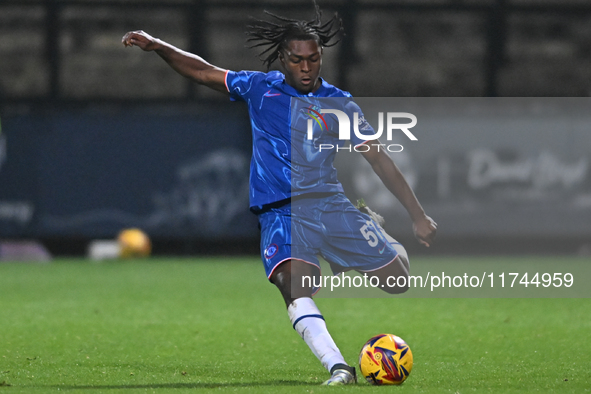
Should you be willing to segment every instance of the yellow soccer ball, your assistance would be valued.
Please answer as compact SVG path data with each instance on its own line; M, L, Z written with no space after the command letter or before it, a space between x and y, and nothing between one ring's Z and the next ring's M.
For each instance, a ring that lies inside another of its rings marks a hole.
M117 240L119 247L119 257L124 258L131 258L146 257L150 255L152 247L150 239L142 230L135 228L123 229L118 235Z
M362 375L370 384L377 385L398 385L404 382L411 372L413 364L413 357L409 346L400 337L390 334L380 334L369 339L362 348L360 353L359 360L360 371Z

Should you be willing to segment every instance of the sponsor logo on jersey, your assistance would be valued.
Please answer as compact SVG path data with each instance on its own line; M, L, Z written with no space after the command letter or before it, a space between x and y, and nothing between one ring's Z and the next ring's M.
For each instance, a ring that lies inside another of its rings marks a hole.
M271 93L271 90L268 91L262 96L267 97L274 97L279 96L282 94L280 93Z

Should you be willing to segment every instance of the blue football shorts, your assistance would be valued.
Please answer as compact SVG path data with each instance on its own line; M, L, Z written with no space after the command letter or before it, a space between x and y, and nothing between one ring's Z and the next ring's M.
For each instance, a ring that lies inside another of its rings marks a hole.
M322 256L330 265L334 275L354 269L363 272L371 272L390 264L396 258L397 253L393 246L387 241L379 227L368 215L359 211L343 194L339 193L321 197L311 197L301 196L278 208L270 208L258 215L261 228L261 255L267 277L270 278L275 268L287 260L298 260L320 267L318 256Z

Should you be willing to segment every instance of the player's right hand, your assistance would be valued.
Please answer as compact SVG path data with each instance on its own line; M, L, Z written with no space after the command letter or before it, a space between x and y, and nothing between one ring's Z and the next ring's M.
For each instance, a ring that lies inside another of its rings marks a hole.
M137 46L145 51L151 51L157 48L157 39L151 36L145 32L141 30L137 31L131 31L125 34L122 39L123 46Z
M418 219L413 222L413 228L415 236L420 243L428 248L432 244L435 238L437 230L437 224L433 219L425 215L419 219Z

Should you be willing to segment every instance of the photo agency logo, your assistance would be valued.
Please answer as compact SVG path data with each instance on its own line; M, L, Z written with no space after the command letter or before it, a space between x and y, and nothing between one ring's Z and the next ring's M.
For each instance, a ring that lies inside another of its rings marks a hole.
M384 133L384 112L378 112L378 129L374 130L374 134L367 134L361 133L373 130L363 115L360 116L359 112L353 112L353 131L356 137L365 142L354 146L343 146L327 143L318 144L317 148L320 151L333 149L361 152L366 152L370 150L372 146L376 146L378 150L383 149L392 153L400 152L405 148L400 144L389 143L387 144L371 141L377 141ZM324 115L329 114L335 115L338 125L338 140L351 141L351 121L349 117L345 112L335 109L322 109L318 107L310 106L303 110L310 117L307 121L307 131L306 136L307 140L314 140L314 124L317 124L322 132L327 131L329 128ZM414 141L418 140L415 136L409 129L417 125L417 117L411 113L401 112L387 112L385 116L386 120L386 138L388 142L392 141L395 129L401 131L409 140ZM406 123L394 123L402 119L406 119L411 121Z

